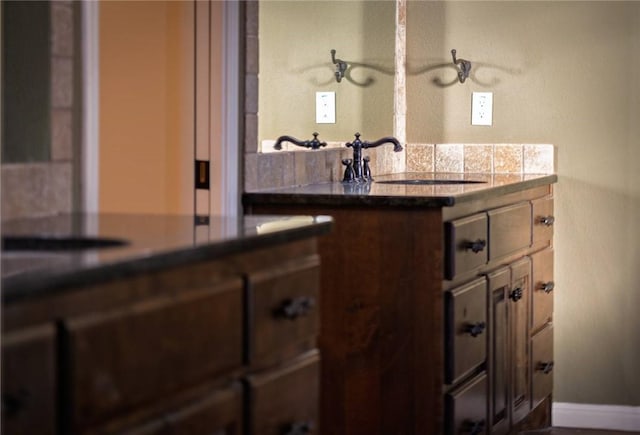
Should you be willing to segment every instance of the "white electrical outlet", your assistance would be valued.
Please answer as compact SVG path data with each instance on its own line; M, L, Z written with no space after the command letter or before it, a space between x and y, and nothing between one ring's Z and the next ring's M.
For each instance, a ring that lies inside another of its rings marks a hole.
M472 97L472 108L471 125L492 126L492 118L493 96L493 92L473 92Z
M332 123L336 123L335 100L335 92L316 92L316 123L321 124Z

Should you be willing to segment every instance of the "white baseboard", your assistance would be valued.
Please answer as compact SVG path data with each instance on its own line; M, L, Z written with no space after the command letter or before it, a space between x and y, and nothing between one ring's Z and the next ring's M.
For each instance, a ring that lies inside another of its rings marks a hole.
M552 422L554 427L563 427L584 428L635 431L640 431L640 407L626 406L567 403L554 402L552 406Z

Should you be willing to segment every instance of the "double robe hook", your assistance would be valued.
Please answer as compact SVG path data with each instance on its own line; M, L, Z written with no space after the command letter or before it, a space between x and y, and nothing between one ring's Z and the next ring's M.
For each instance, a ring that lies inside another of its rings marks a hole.
M469 76L470 71L472 66L471 67L471 62L464 59L460 59L456 58L456 50L452 48L451 52L454 64L457 70L458 79L460 83L464 83Z

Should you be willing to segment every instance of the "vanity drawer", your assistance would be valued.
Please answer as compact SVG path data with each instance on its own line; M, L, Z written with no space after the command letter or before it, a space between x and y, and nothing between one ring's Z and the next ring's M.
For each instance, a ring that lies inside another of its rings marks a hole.
M532 331L536 331L552 320L554 303L554 273L553 252L553 248L548 248L531 255L533 283L532 325Z
M486 421L487 409L487 378L485 374L481 374L467 383L445 395L445 419L446 435L478 434L479 435L488 433Z
M487 291L487 286L485 278L479 278L466 285L448 291L445 296L445 380L449 385L454 383L486 361L486 353Z
M554 205L552 196L532 201L533 242L534 245L541 243L551 243L553 236L553 226L555 221L554 214Z
M242 280L237 279L206 288L180 291L125 308L69 319L65 324L64 358L68 360L69 368L65 376L69 380L72 405L71 416L73 428L81 430L136 406L159 399L174 392L212 377L229 372L242 364L242 333L243 329Z
M250 434L271 435L317 433L319 411L318 407L319 393L320 359L316 349L303 355L288 365L268 372L248 376L249 396Z
M532 380L532 406L535 407L546 397L552 394L553 386L553 324L549 325L532 337L532 366L533 371Z
M467 217L445 222L445 278L451 280L458 275L471 271L486 264L488 260L488 236L487 215L484 213L478 213Z
M489 260L495 260L517 252L517 251L528 248L531 244L532 233L531 226L531 204L528 202L521 203L488 211L489 229Z
M26 330L2 334L2 403L1 432L8 434L37 434L44 435L56 433L56 421L55 417L56 403L56 386L55 329L51 324Z
M319 324L319 314L318 310L319 294L320 269L318 256L313 256L302 260L250 274L248 278L249 299L249 349L248 353L249 363L255 367L285 360L298 354L302 351L315 347Z

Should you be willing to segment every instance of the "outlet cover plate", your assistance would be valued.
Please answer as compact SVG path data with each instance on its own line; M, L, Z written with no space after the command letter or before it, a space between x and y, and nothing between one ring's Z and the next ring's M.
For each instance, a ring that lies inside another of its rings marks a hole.
M316 92L316 123L321 124L332 124L336 123L335 92Z
M472 110L471 123L472 125L487 126L492 126L493 92L473 92L472 97Z

